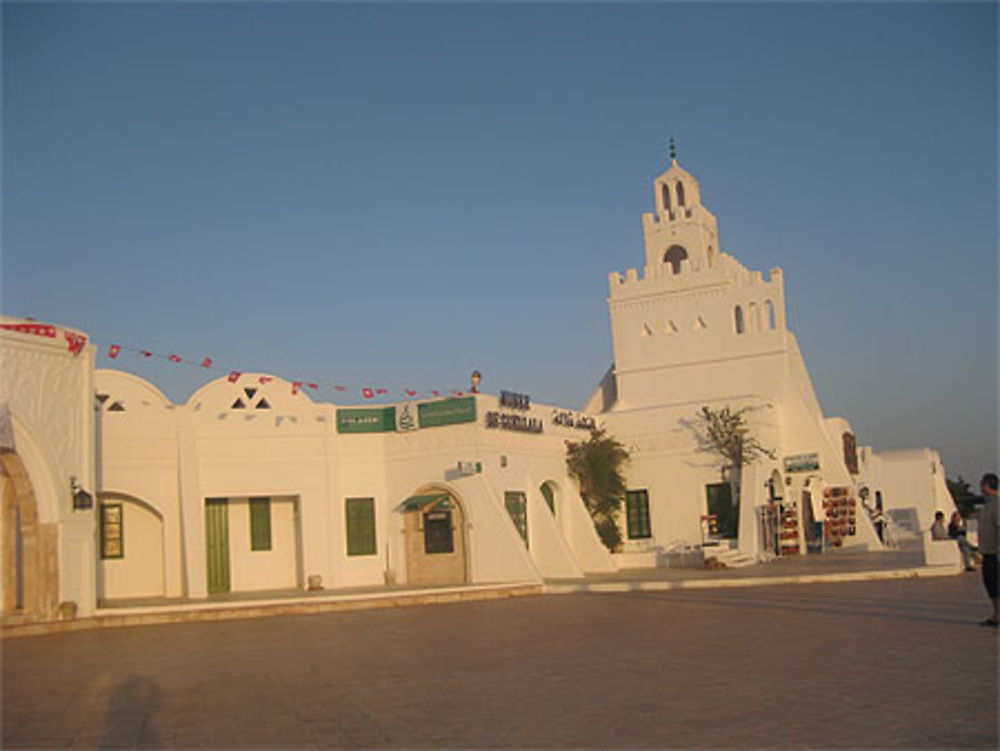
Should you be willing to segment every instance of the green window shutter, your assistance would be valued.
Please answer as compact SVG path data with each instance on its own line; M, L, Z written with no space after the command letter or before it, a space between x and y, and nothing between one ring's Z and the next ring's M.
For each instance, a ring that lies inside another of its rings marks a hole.
M644 490L628 491L626 497L627 532L630 539L642 539L651 537L651 526L649 512L648 491Z
M345 507L347 538L347 552L349 556L376 554L376 533L374 503L374 498L348 498L345 502Z
M272 549L270 499L266 497L251 498L249 503L250 515L250 525L251 551L268 551Z

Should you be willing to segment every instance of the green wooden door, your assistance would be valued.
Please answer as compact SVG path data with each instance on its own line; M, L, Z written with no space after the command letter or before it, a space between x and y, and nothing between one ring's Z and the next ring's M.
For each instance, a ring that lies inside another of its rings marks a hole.
M739 511L739 502L734 503L732 497L732 490L729 483L706 484L707 503L708 513L716 516L718 520L718 529L721 537L727 539L736 539L738 535Z
M228 499L206 499L205 514L205 525L207 560L207 584L209 593L226 592L230 590L230 577L228 539Z

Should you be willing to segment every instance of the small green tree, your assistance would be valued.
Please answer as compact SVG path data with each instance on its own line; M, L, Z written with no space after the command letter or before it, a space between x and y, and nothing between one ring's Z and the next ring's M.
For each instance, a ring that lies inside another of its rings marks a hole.
M977 501L981 500L973 492L969 483L960 474L955 480L949 479L946 480L948 489L959 512L962 517L967 519L973 512Z
M593 430L587 440L578 442L567 441L567 465L569 474L578 484L581 496L593 520L601 541L611 551L618 549L622 541L618 518L626 489L626 484L622 469L629 460L629 454L625 447L602 428Z
M734 505L739 503L739 479L743 466L753 463L763 457L776 458L776 452L766 447L751 433L746 416L762 407L748 406L733 411L728 405L717 410L704 405L697 415L698 421L695 427L699 451L713 454L719 459L724 479L729 481L733 491L732 496Z

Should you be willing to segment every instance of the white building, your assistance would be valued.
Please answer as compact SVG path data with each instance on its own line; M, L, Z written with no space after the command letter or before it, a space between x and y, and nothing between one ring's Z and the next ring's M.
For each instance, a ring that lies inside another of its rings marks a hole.
M785 312L783 272L751 272L721 248L715 217L703 206L699 183L675 162L654 182L655 213L643 215L646 255L643 272L611 273L609 300L615 362L581 412L532 403L524 394L475 395L375 407L345 407L315 402L279 378L257 373L211 381L182 404L173 404L151 383L125 372L94 369L94 351L79 331L4 318L1 399L13 431L2 443L4 612L51 619L61 603L74 603L82 616L94 612L98 602L157 597L207 598L218 592L537 581L667 563L675 550L699 546L732 563L841 548L882 545L862 502L909 514L917 528L929 526L934 509L952 510L939 457L931 450L881 455L857 446L848 422L823 415ZM565 466L565 441L584 439L595 418L631 450L622 549L612 554L603 547ZM747 408L753 432L776 456L742 468L740 504L735 508L717 462L697 448L697 414L703 408ZM86 508L87 491L98 497L94 508Z

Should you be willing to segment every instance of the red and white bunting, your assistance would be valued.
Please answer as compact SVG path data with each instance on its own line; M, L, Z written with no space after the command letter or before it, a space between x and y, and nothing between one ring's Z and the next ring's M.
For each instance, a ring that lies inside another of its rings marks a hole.
M94 343L100 346L107 346L107 356L113 360L118 359L124 350L141 354L143 358L159 357L175 364L185 364L210 370L219 370L211 356L205 356L199 359L186 359L177 354L166 354L143 349L134 349L117 344ZM397 393L411 399L425 393L433 397L452 396L460 397L479 392L474 387L471 391L453 390L444 391L436 390L421 391L413 388L391 389L374 386L367 386L359 389L362 397L366 400ZM48 337L57 337L59 328L51 325L29 322L14 324L0 324L0 328L13 331ZM88 341L88 336L64 330L63 333L69 349L75 356L82 352ZM307 388L314 391L320 390L320 383L313 381L296 380L291 382L291 394L297 395ZM231 370L224 376L229 383L236 384L244 375L243 371ZM339 393L354 392L357 387L351 387L338 383L332 383L333 389ZM275 380L274 376L262 375L257 377L259 384L266 384Z
M78 356L82 352L87 340L87 336L68 331L64 331L64 335L67 342L68 349L74 356Z
M56 327L51 325L32 323L24 324L0 324L0 329L10 330L19 333L31 334L48 338L56 338Z

